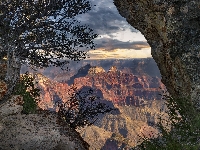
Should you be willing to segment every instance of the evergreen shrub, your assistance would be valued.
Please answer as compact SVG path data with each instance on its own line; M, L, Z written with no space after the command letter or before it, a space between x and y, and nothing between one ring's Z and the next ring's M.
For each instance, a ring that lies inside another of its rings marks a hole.
M25 74L21 75L20 80L16 85L14 92L15 95L21 95L23 98L24 103L23 104L23 109L22 113L27 114L31 113L35 113L37 108L37 105L39 101L40 93L40 89L35 87L35 83L34 82L35 77L31 76L28 71Z

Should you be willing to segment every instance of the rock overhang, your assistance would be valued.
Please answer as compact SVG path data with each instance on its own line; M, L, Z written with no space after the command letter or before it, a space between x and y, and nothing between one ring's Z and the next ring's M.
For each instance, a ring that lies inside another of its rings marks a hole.
M198 110L200 106L200 44L199 46L200 38L200 1L196 0L191 1L187 0L173 0L169 1L163 0L119 0L114 0L114 3L118 10L120 15L125 18L130 25L140 31L144 35L148 42L151 47L151 52L152 56L156 62L160 71L162 77L162 81L171 95L176 98L181 97L189 97L193 102Z

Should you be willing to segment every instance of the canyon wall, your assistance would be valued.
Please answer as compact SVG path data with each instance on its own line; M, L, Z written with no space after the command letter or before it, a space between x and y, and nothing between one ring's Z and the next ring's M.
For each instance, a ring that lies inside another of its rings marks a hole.
M174 97L184 97L188 96L192 101L197 109L200 109L200 48L199 44L200 40L200 1L198 0L131 0L114 0L114 3L118 10L120 15L126 18L127 22L142 33L151 47L151 52L152 56L156 62L160 71L162 77L162 81L165 85L169 93Z
M39 73L36 76L36 80L39 84L39 87L42 89L40 106L44 109L53 108L54 102L61 99L64 103L68 100L69 90L72 85L72 83L79 89L88 87L94 89L97 95L102 98L111 101L114 105L119 106L138 106L145 105L148 101L153 100L162 100L162 95L161 97L162 92L161 91L166 89L164 85L158 77L152 77L147 74L140 75L135 75L131 73L126 73L123 71L117 70L117 68L113 66L108 72L99 67L92 67L91 65L87 65L79 69L79 71L66 82L59 82L51 79ZM42 107L42 104L47 105Z
M162 94L161 90L165 89L164 85L158 77L152 77L145 73L140 69L137 70L141 72L141 76L132 74L130 70L126 71L130 68L120 70L115 66L110 67L107 72L101 67L86 65L79 69L75 75L71 77L67 82L59 82L46 77L41 74L37 74L36 79L39 83L39 86L42 90L41 99L43 100L38 104L41 108L50 110L57 111L58 109L54 103L59 100L65 102L69 99L70 87L74 84L78 89L87 90L88 88L92 88L97 96L99 96L101 100L105 100L112 103L115 108L118 108L119 113L113 113L107 114L100 116L93 126L83 128L77 131L79 132L86 142L90 144L90 150L101 149L106 150L110 148L114 150L116 146L118 147L129 148L134 146L138 144L139 139L138 135L153 136L152 134L156 134L157 130L153 127L158 121L158 117L162 115L166 118L167 116L165 112L166 108L160 94ZM116 133L124 138L120 139L112 135ZM70 85L69 83L74 83Z
M161 99L161 96L159 96L160 89L159 88L160 86L163 90L165 88L164 86L159 79L159 78L155 77L145 76L136 76L132 74L124 73L121 71L109 71L106 73L99 73L95 75L88 74L87 76L83 77L75 78L74 80L74 84L79 88L83 86L87 86L92 87L98 90L100 95L103 95L104 98L113 102L113 104L122 105L127 105L138 106L148 100Z

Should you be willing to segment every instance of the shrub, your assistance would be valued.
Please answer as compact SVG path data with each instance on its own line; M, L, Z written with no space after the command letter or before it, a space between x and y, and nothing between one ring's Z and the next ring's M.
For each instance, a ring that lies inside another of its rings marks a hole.
M28 71L23 75L21 75L20 80L16 85L14 92L15 95L19 95L23 96L23 101L24 101L23 105L23 109L22 113L28 114L30 113L34 113L36 112L37 104L39 100L40 93L40 89L39 88L35 88L34 80L35 78L29 75Z
M200 113L196 111L189 97L185 98L177 98L175 99L169 96L164 95L166 102L166 103L168 110L167 112L169 116L169 118L168 123L170 120L171 124L171 131L167 131L167 127L163 126L162 121L166 121L160 118L159 122L156 126L159 130L161 134L156 138L152 139L142 138L143 142L138 146L132 149L137 150L144 150L142 149L149 150L199 150L200 148Z

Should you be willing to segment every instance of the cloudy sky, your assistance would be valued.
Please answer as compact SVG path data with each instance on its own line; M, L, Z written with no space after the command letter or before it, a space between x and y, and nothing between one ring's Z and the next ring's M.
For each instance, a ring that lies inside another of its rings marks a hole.
M116 59L143 58L152 57L151 54L151 49L146 40L144 36L137 30L130 26L122 16L120 16L114 4L113 5L113 0L88 0L90 1L93 9L85 14L81 14L76 17L77 21L81 21L81 24L86 24L95 31L93 32L100 35L94 40L95 45L96 44L97 44L95 50L90 50L89 53L90 59L105 59L118 58ZM97 5L95 6L92 5Z

